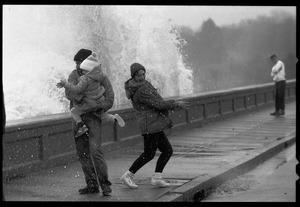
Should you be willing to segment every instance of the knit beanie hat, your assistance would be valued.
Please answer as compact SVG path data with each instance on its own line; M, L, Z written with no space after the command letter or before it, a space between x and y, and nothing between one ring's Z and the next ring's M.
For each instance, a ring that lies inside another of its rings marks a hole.
M138 63L134 63L130 66L131 74L132 79L138 71L142 69L143 70L146 72L145 67Z
M90 71L95 67L99 65L99 64L97 60L96 55L94 52L93 54L87 57L80 65L80 69L84 69L85 70Z
M81 62L85 59L90 55L92 54L92 51L87 49L80 49L74 57L74 61L76 61Z

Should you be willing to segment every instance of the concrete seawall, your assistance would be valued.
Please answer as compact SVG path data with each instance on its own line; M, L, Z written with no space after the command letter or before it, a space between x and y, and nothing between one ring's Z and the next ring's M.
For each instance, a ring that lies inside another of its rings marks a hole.
M77 161L74 139L72 133L71 117L68 113L45 116L36 118L19 120L14 122L7 123L3 140L3 152L4 156L3 165L3 175L4 179L9 179L23 175L29 172L35 171L61 165L65 165L72 162ZM217 91L191 95L179 98L188 102L190 106L188 110L174 111L171 115L174 125L172 129L166 131L167 135L175 131L194 127L229 116L233 116L251 110L256 110L262 107L269 106L274 103L274 83L268 83L259 85L235 88L228 90ZM111 114L117 113L122 116L126 123L125 127L121 128L114 124L107 124L103 126L103 134L102 143L103 147L106 152L112 151L126 146L134 144L140 141L140 134L136 125L135 112L132 108L126 108L110 111ZM286 101L294 100L296 95L296 80L288 80L286 90Z

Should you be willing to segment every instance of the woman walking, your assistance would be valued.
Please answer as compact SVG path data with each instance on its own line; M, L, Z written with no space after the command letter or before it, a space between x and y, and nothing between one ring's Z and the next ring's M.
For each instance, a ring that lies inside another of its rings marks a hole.
M130 66L131 74L131 78L125 82L125 89L127 98L131 100L134 109L137 110L137 118L144 141L144 151L133 163L127 172L125 172L121 178L121 181L130 188L135 188L139 187L133 181L134 174L147 163L153 159L158 148L161 152L156 164L155 172L151 180L151 184L158 187L167 187L170 185L162 179L162 173L164 168L172 155L173 151L171 144L163 131L164 130L172 127L172 122L169 118L168 114L168 110L179 110L187 107L186 102L182 101L170 100L166 101L162 98L154 87L145 78L146 69L140 63L135 63Z

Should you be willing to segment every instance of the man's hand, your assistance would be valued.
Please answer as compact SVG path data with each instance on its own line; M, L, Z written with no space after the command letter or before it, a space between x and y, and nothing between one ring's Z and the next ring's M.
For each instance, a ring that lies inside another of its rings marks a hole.
M99 118L101 119L102 116L104 112L102 108L94 108L93 110L93 114Z
M65 80L60 80L60 82L55 85L59 88L60 88L64 87L67 81Z

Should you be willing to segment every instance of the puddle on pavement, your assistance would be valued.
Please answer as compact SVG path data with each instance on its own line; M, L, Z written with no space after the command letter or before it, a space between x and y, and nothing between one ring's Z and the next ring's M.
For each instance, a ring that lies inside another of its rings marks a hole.
M189 158L202 157L206 157L221 156L225 154L226 153L222 152L214 153L208 152L202 153L204 152L200 153L196 152L197 153L187 153L180 156L182 157Z
M236 151L248 151L257 149L257 147L245 147L245 145L232 145L226 147L228 148L224 148L224 146L221 147L218 145L203 146L187 145L173 145L173 158L176 157L194 158L197 157L208 157L223 156L231 152Z
M218 187L219 188L214 189L206 199L209 200L214 198L226 196L226 194L231 194L238 193L240 192L249 190L250 188L258 183L260 179L262 179L274 173L274 171L287 162L294 158L296 154L296 147L294 143L293 145L285 149L270 159L261 164L251 171L232 180L226 182Z

